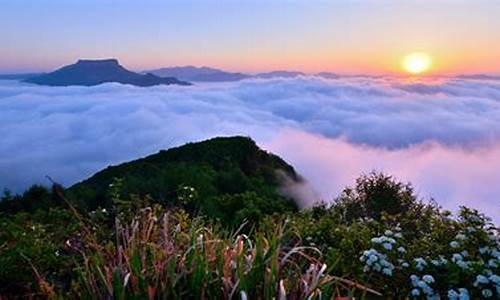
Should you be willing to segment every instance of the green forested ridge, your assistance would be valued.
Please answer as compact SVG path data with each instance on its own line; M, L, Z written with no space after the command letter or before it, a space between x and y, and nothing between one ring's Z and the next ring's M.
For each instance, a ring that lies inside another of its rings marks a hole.
M302 181L292 167L279 157L261 150L249 137L220 137L197 143L190 143L180 147L164 150L150 156L115 166L110 166L87 179L65 190L63 195L76 207L87 211L99 208L111 208L112 204L110 192L110 186L114 183L120 185L119 193L123 196L124 200L140 206L146 197L150 202L160 203L167 207L180 206L192 213L197 212L220 219L224 223L239 223L245 218L257 219L262 215L297 210L297 206L293 200L280 194L278 190L284 173L290 180L297 182ZM22 195L11 196L7 193L0 205L1 210L10 212L23 211L33 212L37 209L61 204L61 200L52 192L40 186L33 186ZM195 193L186 193L192 189Z
M278 193L282 173L299 183L300 178L291 166L278 157L259 149L251 139L243 137L217 138L172 149L131 162L108 168L66 190L55 183L50 190L36 185L20 195L3 194L0 208L0 297L76 298L155 299L324 299L353 295L361 299L492 299L500 297L500 239L498 229L483 213L463 207L456 217L432 203L420 201L410 184L400 182L387 174L373 173L363 175L329 204L321 204L299 211L293 201Z

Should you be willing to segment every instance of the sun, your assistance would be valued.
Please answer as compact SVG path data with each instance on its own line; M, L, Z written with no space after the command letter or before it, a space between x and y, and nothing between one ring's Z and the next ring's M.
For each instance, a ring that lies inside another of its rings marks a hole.
M429 70L432 66L432 58L428 54L420 52L416 52L406 55L402 62L402 66L404 70L410 73L415 75L423 73Z

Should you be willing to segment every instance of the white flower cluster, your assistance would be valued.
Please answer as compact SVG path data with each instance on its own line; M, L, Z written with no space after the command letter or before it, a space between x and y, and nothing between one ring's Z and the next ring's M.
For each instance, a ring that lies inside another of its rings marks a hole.
M455 237L455 240L454 240L450 242L450 246L453 248L457 248L461 247L463 242L467 240L467 236L466 235L462 233L458 233Z
M394 268L393 264L387 260L387 255L383 254L372 248L363 252L363 254L360 258L360 261L365 263L364 272L375 271L383 274L388 276L392 276Z
M457 290L451 289L449 290L447 295L449 300L469 300L470 298L470 296L468 290L465 288L460 288Z
M500 265L500 251L498 248L485 246L486 247L483 247L479 248L479 253L484 256L485 259L486 257L487 263L486 261L486 266L490 268L498 268Z
M411 296L418 297L422 295L426 297L426 299L430 300L439 299L439 295L436 294L431 286L435 281L432 275L424 275L420 278L419 276L415 275L411 275L410 277L411 283L414 288L411 291Z
M428 265L425 259L421 257L416 257L418 258L414 258L415 266L415 268L419 271L423 271L424 268Z
M364 251L362 256L360 257L360 261L365 263L364 272L375 271L383 274L387 276L392 276L394 271L395 267L388 259L387 255L378 251L374 248ZM384 251L392 251L396 247L397 241L396 239L401 239L403 235L399 232L400 228L395 228L395 232L390 230L386 230L382 236L372 238L371 242L376 245L380 245ZM400 253L404 253L407 251L402 247L398 247L397 250ZM400 264L408 266L408 264L403 261L400 261Z
M376 237L371 239L371 242L377 244L381 244L385 249L390 251L391 250L393 249L393 245L394 243L395 245L396 241L394 238L383 235L384 236Z
M483 297L487 298L491 298L494 294L495 293L491 290L494 289L495 291L496 296L500 298L500 276L497 275L490 272L487 272L490 274L486 275L481 275L481 274L476 276L476 279L473 285L478 288L481 289L481 293Z
M441 255L436 259L434 259L430 260L431 264L437 267L443 266L447 264L448 262L448 260L442 255Z
M451 259L453 263L454 263L462 269L464 270L468 270L470 267L472 262L464 260L464 255L462 255L466 253L454 253Z

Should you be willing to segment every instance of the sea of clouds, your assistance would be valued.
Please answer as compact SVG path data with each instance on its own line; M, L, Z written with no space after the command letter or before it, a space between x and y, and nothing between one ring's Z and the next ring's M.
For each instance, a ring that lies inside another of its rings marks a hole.
M151 154L165 148L220 135L247 135L255 139L260 146L281 156L297 168L324 200L331 200L347 185L351 185L360 174L375 170L388 172L403 181L411 181L422 198L433 198L443 207L454 210L461 204L481 209L498 221L500 214L500 80L470 80L455 78L441 78L416 81L388 78L353 77L331 80L315 77L248 80L230 83L202 84L187 87L165 86L142 88L117 84L106 84L94 87L43 87L11 81L0 81L0 186L18 193L34 183L47 184L46 175L67 186L85 178L104 167Z

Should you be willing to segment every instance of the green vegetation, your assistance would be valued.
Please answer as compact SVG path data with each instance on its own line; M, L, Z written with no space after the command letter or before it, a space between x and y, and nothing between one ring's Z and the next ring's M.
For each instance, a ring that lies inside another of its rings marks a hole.
M78 207L90 210L100 207L111 208L111 200L108 189L116 178L120 178L121 192L125 195L137 195L142 197L147 194L150 198L166 207L182 204L190 213L201 211L202 214L219 217L225 223L240 223L242 214L278 213L297 210L296 202L278 193L281 177L286 176L294 182L302 181L292 167L278 157L261 150L250 138L240 137L229 138L216 138L198 143L192 143L155 154L142 159L107 168L88 179L71 187L67 192L69 197ZM196 194L184 194L191 188L195 190Z
M384 174L373 173L361 176L353 187L346 188L332 204L321 204L299 211L293 201L277 192L283 175L299 183L300 178L291 167L279 158L260 150L251 139L237 137L215 139L168 150L146 158L106 169L67 190L56 184L49 190L36 185L21 195L4 194L0 207L0 297L155 299L327 299L348 295L368 299L442 299L493 299L500 297L500 231L481 213L464 207L456 218L433 203L423 203L416 196L411 186Z

